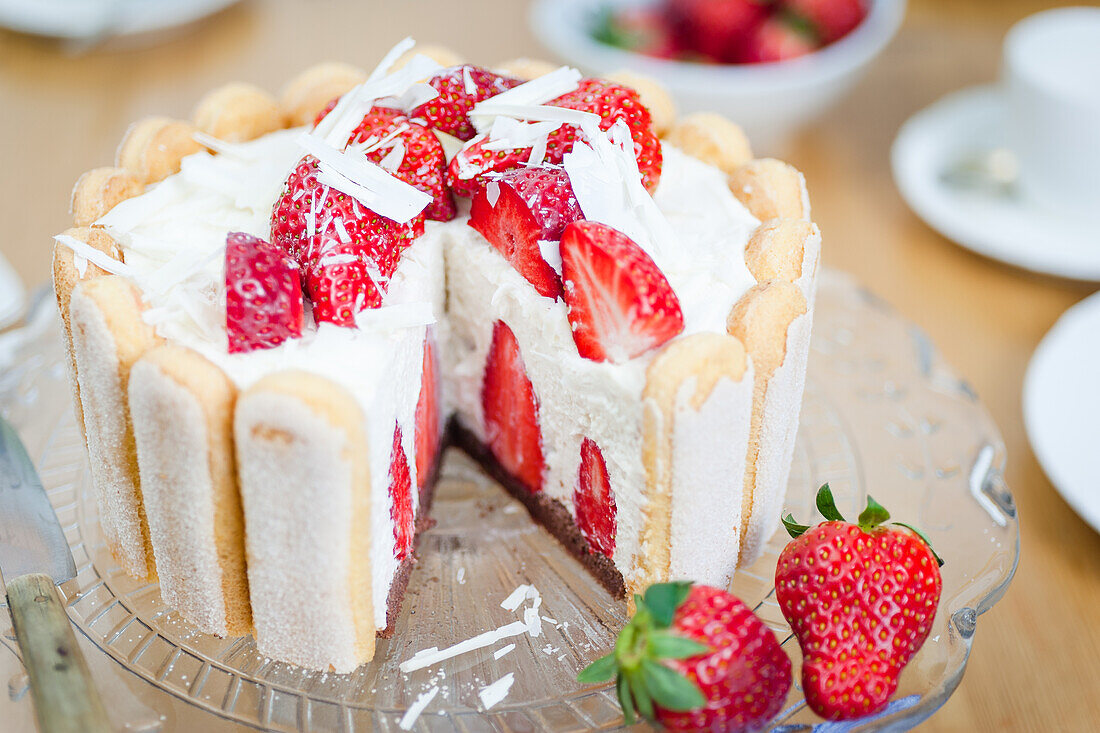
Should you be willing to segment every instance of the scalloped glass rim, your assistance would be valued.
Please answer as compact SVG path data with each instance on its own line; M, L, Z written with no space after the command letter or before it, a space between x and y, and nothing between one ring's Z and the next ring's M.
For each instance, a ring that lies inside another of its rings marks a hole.
M173 696L230 721L281 730L393 728L419 693L437 684L442 690L417 722L421 729L509 730L612 729L622 724L609 686L581 688L574 676L587 662L606 652L626 613L509 498L460 455L451 455L433 514L440 524L426 533L395 637L380 641L376 660L352 675L321 675L260 658L250 638L221 640L201 634L162 604L156 584L138 584L123 576L100 542L82 443L72 417L60 339L51 299L39 292L28 330L1 338L19 357L0 373L0 405L24 435L73 549L80 574L61 588L74 622L92 641L128 670ZM895 516L921 525L946 560L942 605L928 642L906 669L891 707L877 718L845 724L845 731L903 730L934 714L960 683L979 616L1004 595L1018 561L1019 539L1014 502L1003 480L1004 448L999 434L971 388L946 366L926 336L846 275L824 271L818 293L809 377L786 508L801 520L814 516L813 496L819 483L829 480L842 513L856 515L869 489ZM492 647L401 678L395 667L421 648L450 644L515 619L496 604L520 582L534 582L543 594L544 636L513 638L517 649L495 661ZM779 532L760 561L737 574L732 588L779 636L794 661L796 684L773 730L805 730L821 721L806 708L796 683L801 655L774 601L771 583L776 558L785 541ZM480 708L476 690L509 671L518 673L509 697L488 712Z

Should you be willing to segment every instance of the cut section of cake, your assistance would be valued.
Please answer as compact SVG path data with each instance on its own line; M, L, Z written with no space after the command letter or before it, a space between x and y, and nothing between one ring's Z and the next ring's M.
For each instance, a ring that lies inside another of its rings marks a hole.
M107 544L128 574L160 578L164 599L205 632L225 636L253 631L262 654L309 668L349 672L373 656L375 635L390 633L415 561L416 539L426 523L442 447L451 442L474 456L618 599L656 581L680 578L721 586L758 555L778 523L801 403L820 241L800 173L777 161L745 161L728 174L729 160L660 142L639 92L562 67L525 82L466 64L444 68L403 41L368 75L333 63L310 71L288 84L279 118L317 123L286 130L272 122L274 98L248 85L229 85L202 100L195 122L199 153L176 139L187 124L161 120L124 144L123 168L85 177L78 187L81 228L56 238L55 283L73 354L74 386ZM696 119L669 133L690 148L700 134ZM169 132L178 145L156 145Z

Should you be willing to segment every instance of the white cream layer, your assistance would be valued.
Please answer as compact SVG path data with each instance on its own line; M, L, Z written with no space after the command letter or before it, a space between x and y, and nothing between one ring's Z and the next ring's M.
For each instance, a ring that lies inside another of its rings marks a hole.
M374 598L378 628L385 628L386 601L397 564L393 556L388 494L389 455L395 419L400 426L413 473L414 412L419 388L425 327L432 323L440 341L448 411L454 410L465 425L481 438L481 383L493 322L501 317L515 333L539 402L546 463L545 490L572 510L572 494L579 470L580 442L587 435L602 448L618 508L616 565L629 580L642 526L641 395L652 352L623 364L598 363L580 357L573 342L564 303L540 296L467 222L465 210L451 223L427 223L426 232L405 254L379 309L361 314L359 330L313 324L307 313L306 335L275 348L242 354L227 354L224 318L224 244L227 231L242 231L268 239L270 214L287 175L303 153L294 141L299 130L280 131L214 156L202 152L184 160L181 172L152 187L145 195L121 203L100 221L123 248L127 267L150 307L145 316L161 336L194 349L222 368L242 390L266 374L293 368L319 373L350 390L364 411L371 455ZM730 308L754 282L743 261L744 245L759 222L731 195L721 172L665 145L662 179L654 198L677 237L678 247L651 253L682 303L686 333L723 331Z

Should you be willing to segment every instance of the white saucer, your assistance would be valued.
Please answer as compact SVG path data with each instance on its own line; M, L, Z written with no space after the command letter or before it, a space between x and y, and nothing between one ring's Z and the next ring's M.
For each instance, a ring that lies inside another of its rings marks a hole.
M1100 281L1100 220L1074 220L1053 213L1019 196L978 189L961 189L943 182L942 175L961 160L1005 144L1003 123L1004 106L999 87L982 85L950 94L910 118L901 128L892 148L893 175L903 197L918 216L945 237L982 255L1033 271L1080 280Z
M1100 292L1070 308L1044 337L1030 362L1024 382L1023 405L1025 427L1033 450L1048 477L1062 496L1080 516L1094 528L1100 532L1100 452L1096 439L1100 432L1100 337Z
M165 29L197 20L232 4L239 0L80 0L0 0L0 24L20 32L58 38L79 39L107 36L133 35Z

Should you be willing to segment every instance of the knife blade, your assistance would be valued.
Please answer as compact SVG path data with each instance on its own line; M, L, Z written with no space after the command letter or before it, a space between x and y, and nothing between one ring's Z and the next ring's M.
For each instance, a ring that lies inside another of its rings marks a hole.
M29 679L39 730L43 733L110 733L110 722L75 637L72 625L54 585L76 576L75 564L67 541L32 462L13 427L0 415L0 572L15 634Z
M4 418L0 416L0 575L11 580L30 573L48 574L58 585L76 576L76 569L69 545L31 460L14 429Z

